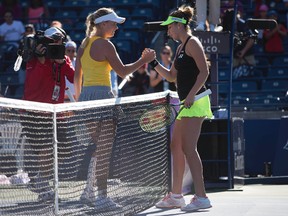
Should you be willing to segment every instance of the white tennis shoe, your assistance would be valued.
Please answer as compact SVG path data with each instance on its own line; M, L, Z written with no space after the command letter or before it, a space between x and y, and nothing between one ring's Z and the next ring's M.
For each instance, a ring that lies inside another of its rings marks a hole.
M95 209L97 209L99 211L109 211L118 210L123 208L122 206L114 202L110 197L103 196L99 196L96 198L95 205Z
M96 196L94 190L91 188L85 188L82 194L81 193L80 201L83 203L90 205L94 205L94 204L96 200Z
M176 197L172 197L172 193L171 192L165 196L162 200L155 204L156 207L159 208L180 208L185 206L185 201L183 197L183 196Z
M187 205L181 208L182 211L188 211L186 212L192 211L196 211L200 209L204 209L211 208L212 206L209 199L207 197L203 198L204 197L197 197L195 194L194 196L191 200L190 204Z
M96 196L96 193L92 190L84 190L84 191L81 196L80 199L81 202L91 206L95 206L95 210L96 209L100 211L107 211L118 210L124 207L116 203L109 197L102 195L100 195Z

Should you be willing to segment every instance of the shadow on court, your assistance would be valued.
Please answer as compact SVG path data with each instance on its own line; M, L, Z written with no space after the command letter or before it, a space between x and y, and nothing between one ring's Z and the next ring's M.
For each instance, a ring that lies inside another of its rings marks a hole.
M286 216L288 211L288 185L262 185L246 185L240 188L234 190L218 191L208 191L207 194L211 201L213 207L209 209L201 210L194 212L183 212L179 209L167 209L169 210L158 209L154 207L135 215L140 216L167 216L185 215L221 216L269 216L277 216ZM185 198L187 204L192 197L192 195L186 195Z

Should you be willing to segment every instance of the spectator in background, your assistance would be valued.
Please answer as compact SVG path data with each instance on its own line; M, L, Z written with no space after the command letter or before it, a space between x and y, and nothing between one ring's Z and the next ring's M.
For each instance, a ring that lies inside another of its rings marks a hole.
M254 45L255 39L252 31L250 31L245 21L242 17L243 12L237 11L235 23L233 23L234 17L234 8L228 8L224 13L222 19L223 31L232 31L232 27L235 26L233 57L233 69L232 74L234 79L237 79L241 77L250 76L255 76L254 71L255 73L254 67L256 63L254 52Z
M27 24L25 25L25 29L24 36L26 36L31 34L35 34L35 29L33 24Z
M259 16L255 18L263 19L267 19L268 17L267 18L267 13L269 9L267 5L266 4L262 4L259 8ZM258 44L262 44L264 43L263 40L263 34L264 30L262 29L258 29Z
M63 26L61 22L57 20L53 20L50 24L50 27L57 27L63 29ZM66 40L69 41L71 41L72 40L70 36L67 34L66 36Z
M22 9L19 3L18 4L18 0L3 0L1 1L0 10L0 14L4 14L7 11L11 11L13 13L14 19L18 20L23 18L22 15ZM2 17L0 23L4 22L3 21Z
M42 0L29 0L28 6L27 7L25 11L25 17L28 23L33 23L37 30L43 28L41 29L48 27L46 23L44 22L50 17L50 13L48 8ZM42 26L43 25L45 26Z
M265 31L264 29L263 36L265 41L264 48L265 52L270 53L282 53L286 50L284 50L283 40L287 35L287 30L283 24L278 23L276 27L272 30L266 29ZM268 18L271 19L275 19L277 22L278 16L278 15L276 11L274 10L272 10L268 12Z
M70 59L72 63L74 68L75 68L76 59L77 47L76 43L73 41L68 41L65 45L65 52L66 54Z
M176 91L176 87L174 82L171 82L173 83L167 81L159 74L153 69L151 69L150 72L150 85L152 89L153 87L153 92L161 92L167 90ZM160 53L161 60L159 62L160 64L169 69L171 68L172 64L172 59L173 53L171 47L167 45L163 46Z
M6 11L4 14L4 18L5 22L0 26L0 41L4 41L14 46L15 46L16 50L19 46L19 43L25 31L23 23L20 21L18 21L14 20L12 11Z
M147 69L148 68L148 64L144 64L136 71L135 71L131 77L128 82L122 90L122 96L126 96L137 95L145 94L149 93L150 82L150 78L149 73Z
M53 20L50 24L51 27L55 26L53 27L63 28L63 26L61 22L57 20Z
M255 17L257 18L262 19L267 19L267 13L269 9L269 8L266 4L262 4L259 8L259 15Z
M286 22L286 28L288 28L288 0L283 0L284 5L286 14L287 21Z
M74 68L75 68L76 58L77 46L75 42L73 41L68 41L65 45L65 53L70 59ZM69 81L66 76L66 84L65 97L65 101L69 101L69 99L71 100L68 95L70 93L74 98L75 100L75 93L74 84Z
M268 8L268 3L269 3L268 1L258 0L254 0L253 3L255 9L254 12L254 16L255 18L259 18L260 16L260 10L261 12L260 8L263 10L263 6L262 5L266 5ZM261 7L262 6L262 9Z
M223 21L223 17L227 15L225 14L230 11L234 12L233 11L234 7L234 0L227 0L229 1L224 1L222 6L221 9L221 24ZM241 1L237 0L237 6L238 10L237 13L240 14L241 18L243 15L243 5ZM222 30L225 31L225 29Z
M195 29L197 31L203 31L206 29L214 32L215 31L220 31L223 29L220 27L216 28L220 21L220 0L210 0L209 3L209 15L208 20L207 19L207 0L196 0L196 7L197 21L197 25ZM207 20L210 28L206 28L206 22Z

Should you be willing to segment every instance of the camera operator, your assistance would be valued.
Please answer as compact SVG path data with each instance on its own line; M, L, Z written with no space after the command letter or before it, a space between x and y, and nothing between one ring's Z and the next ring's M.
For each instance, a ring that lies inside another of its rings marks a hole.
M256 39L257 39L257 34L248 28L247 24L241 16L242 13L238 11L236 15L235 32L234 39L233 62L233 78L239 78L243 76L254 76L254 69L253 69L256 64L255 56L253 47ZM225 11L223 18L223 31L232 31L232 27L234 18L234 10L230 8Z
M40 43L36 42L36 46L34 51L34 55L27 61L26 68L26 75L24 91L24 95L23 99L26 100L39 102L43 102L55 104L64 102L65 84L65 76L72 84L74 77L74 69L72 65L71 61L68 57L64 55L65 51L65 47L64 44L66 36L65 31L56 27L52 27L47 29L44 33L44 39L39 39ZM49 44L43 44L47 38L53 41ZM56 56L62 52L64 56ZM58 49L58 48L64 47L58 50Z
M64 30L56 27L51 27L43 32L36 32L35 36L28 37L24 39L24 47L21 53L26 64L26 77L24 87L24 100L56 104L64 102L65 86L65 77L72 83L74 78L74 69L70 59L65 54L65 48L64 44L66 37ZM54 192L48 182L52 180L53 154L53 119L51 113L33 112L25 109L21 118L25 133L32 152L35 158L29 161L25 166L31 179L29 187L32 191L38 193L38 200L42 202L48 201L52 201L54 197ZM63 113L57 116L57 132L59 155L63 153L71 150L73 141L68 137L67 124Z

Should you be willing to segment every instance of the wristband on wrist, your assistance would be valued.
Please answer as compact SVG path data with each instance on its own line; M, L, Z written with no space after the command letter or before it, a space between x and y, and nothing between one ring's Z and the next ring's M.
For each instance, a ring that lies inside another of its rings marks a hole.
M153 68L154 68L160 63L155 59L148 64Z

